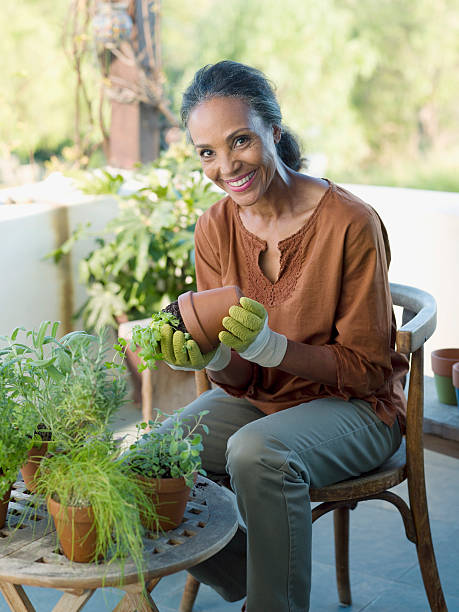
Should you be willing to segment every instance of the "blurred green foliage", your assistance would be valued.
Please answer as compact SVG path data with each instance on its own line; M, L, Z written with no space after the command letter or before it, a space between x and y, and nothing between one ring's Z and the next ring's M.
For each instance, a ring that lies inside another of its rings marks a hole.
M77 241L90 237L95 238L96 246L79 264L80 281L87 289L87 299L76 316L83 316L85 328L100 330L108 325L116 326L117 318L126 315L130 320L145 317L176 299L183 292L196 289L194 262L194 229L198 216L220 197L212 183L203 176L198 159L190 145L175 143L154 163L140 167L127 183L122 175L99 170L84 173L80 185L87 193L116 194L119 200L119 212L100 233L94 234L87 227L79 226L64 244L48 255L58 263L62 257L70 252Z
M204 64L227 58L249 63L263 70L276 85L286 124L290 125L304 143L305 153L324 152L329 160L327 175L334 179L394 183L406 181L411 185L434 188L459 189L456 169L459 159L459 107L457 103L459 51L459 0L284 0L278 3L259 0L198 0L162 0L163 67L166 77L166 88L174 109L178 110L182 92L196 70ZM66 13L66 0L55 4L50 0L23 0L3 7L0 17L3 35L0 41L0 54L9 61L2 71L2 90L0 94L0 123L3 141L11 149L28 154L39 148L55 146L73 136L73 73L63 53L60 40ZM97 70L95 66L86 65L85 71Z

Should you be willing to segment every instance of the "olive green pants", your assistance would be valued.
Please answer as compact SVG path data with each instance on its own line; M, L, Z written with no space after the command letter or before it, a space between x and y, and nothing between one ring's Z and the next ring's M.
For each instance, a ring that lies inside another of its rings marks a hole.
M372 470L386 460L400 446L401 438L398 423L391 428L378 419L366 402L359 400L344 401L332 398L316 400L266 416L246 400L232 397L220 389L213 389L203 394L188 406L182 415L191 417L203 410L210 410L204 419L210 430L209 435L204 437L203 466L210 476L229 474L240 512L246 527L246 534L240 529L230 543L219 554L189 570L197 579L211 586L227 600L236 601L247 595L247 612L306 612L309 608L311 565L311 514L309 488L327 485ZM168 428L168 419L162 427Z

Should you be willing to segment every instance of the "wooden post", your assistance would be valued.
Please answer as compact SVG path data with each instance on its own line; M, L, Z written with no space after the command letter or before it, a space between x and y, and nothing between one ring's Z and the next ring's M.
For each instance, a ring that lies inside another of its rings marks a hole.
M161 112L154 104L139 100L133 92L131 96L127 95L123 99L111 98L111 122L109 144L109 165L121 168L132 168L137 162L145 163L153 161L160 153ZM132 92L138 91L142 80L140 72L144 70L147 78L158 81L160 77L159 56L159 32L156 26L159 16L159 5L152 11L152 3L145 0L131 0L130 12L134 19L133 44L141 70L134 63L125 61L129 54L113 55L110 68L110 79L117 82L124 82L128 91L132 85Z

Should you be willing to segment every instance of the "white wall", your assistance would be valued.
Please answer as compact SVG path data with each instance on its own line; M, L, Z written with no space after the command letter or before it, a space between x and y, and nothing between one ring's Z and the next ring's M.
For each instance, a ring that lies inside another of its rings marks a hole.
M72 327L71 315L85 300L85 289L78 284L78 260L89 252L93 243L90 239L77 245L66 263L56 266L52 259L45 260L44 256L62 243L79 223L91 222L94 229L99 230L115 215L118 207L114 198L97 198L81 197L79 202L62 205L43 203L0 205L0 272L2 300L0 306L0 334L8 334L17 326L23 326L29 329L37 327L42 320L61 320L60 336Z
M381 217L388 231L392 254L392 261L389 273L390 281L414 286L431 293L437 301L438 317L437 328L433 336L426 344L425 351L426 373L431 374L430 352L438 348L459 347L459 193L448 193L433 191L357 185L346 185L345 187L373 206Z
M65 204L59 204L57 193L54 202L25 204L0 205L0 272L2 295L0 310L0 334L10 333L15 326L23 325L30 329L45 319L64 321L63 333L68 325L70 315L84 300L84 289L78 284L77 261L91 249L91 241L79 245L74 251L67 267L57 266L50 260L43 261L43 256L60 244L77 224L91 221L95 230L102 228L117 212L117 202L111 197L92 198L85 196L65 198ZM391 281L419 287L429 292L436 298L438 307L438 328L426 348L426 372L430 374L430 351L442 347L459 347L459 194L372 186L344 185L351 191L372 205L379 213L388 230L392 250Z

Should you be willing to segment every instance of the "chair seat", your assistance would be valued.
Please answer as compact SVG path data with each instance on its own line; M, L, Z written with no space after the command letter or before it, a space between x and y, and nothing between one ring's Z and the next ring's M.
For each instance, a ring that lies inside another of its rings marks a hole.
M327 486L319 488L310 488L310 499L314 502L337 501L357 499L382 492L395 486L406 479L406 446L404 437L399 448L389 459L376 469L356 477Z

